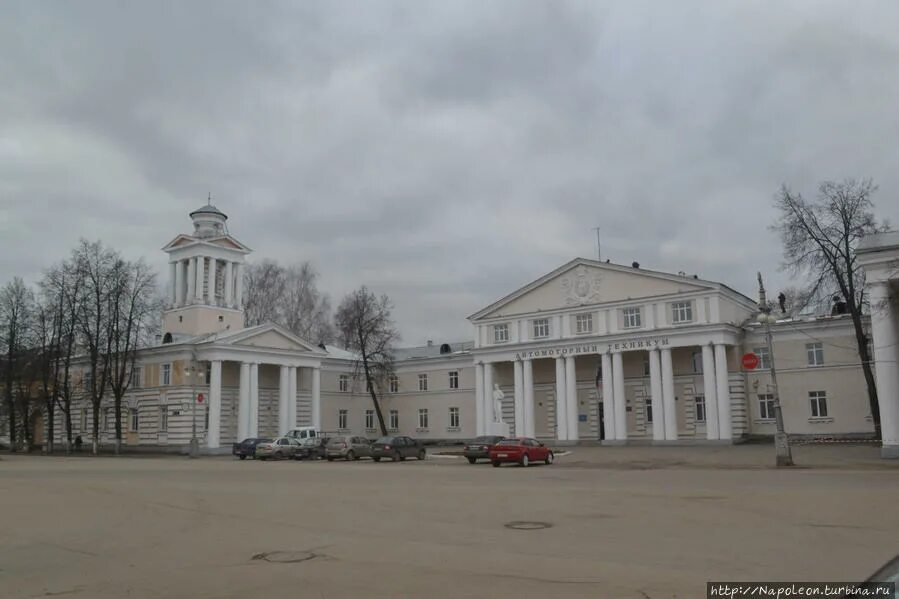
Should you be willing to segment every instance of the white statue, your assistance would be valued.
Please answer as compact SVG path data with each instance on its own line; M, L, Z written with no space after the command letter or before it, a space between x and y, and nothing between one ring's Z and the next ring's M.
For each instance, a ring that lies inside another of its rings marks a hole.
M502 416L502 401L504 398L504 392L500 389L498 384L494 384L493 398L494 414L494 422L499 423L503 423Z

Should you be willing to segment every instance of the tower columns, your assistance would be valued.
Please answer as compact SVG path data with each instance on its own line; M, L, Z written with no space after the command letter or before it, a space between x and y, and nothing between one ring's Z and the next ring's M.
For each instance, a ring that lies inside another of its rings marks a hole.
M195 265L194 269L195 273L195 292L193 297L196 303L202 303L204 291L203 286L205 275L205 258L202 256L197 256L193 258Z
M225 307L232 308L233 273L233 269L234 263L230 261L226 261L224 275L224 301Z

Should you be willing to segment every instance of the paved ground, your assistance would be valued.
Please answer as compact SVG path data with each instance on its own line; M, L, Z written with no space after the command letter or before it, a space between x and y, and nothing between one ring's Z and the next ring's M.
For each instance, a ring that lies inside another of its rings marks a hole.
M0 597L268 597L703 597L705 580L851 580L863 578L899 550L899 463L876 460L877 449L866 447L809 447L796 449L797 460L809 467L787 472L770 469L771 446L731 448L577 448L550 467L473 467L458 459L436 456L423 463L259 463L218 458L54 458L4 455L0 461ZM509 521L540 521L552 524L548 529L523 531L504 527Z

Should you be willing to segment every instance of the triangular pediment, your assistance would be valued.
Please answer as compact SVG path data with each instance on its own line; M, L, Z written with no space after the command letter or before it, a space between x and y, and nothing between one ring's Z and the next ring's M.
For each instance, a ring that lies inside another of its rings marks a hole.
M185 234L180 234L163 247L163 251L170 251L192 245L211 245L231 250L235 250L248 255L252 250L230 235L218 237L202 239Z
M574 260L512 293L471 316L472 320L563 309L571 307L604 304L643 298L659 297L706 290L716 290L720 288L719 284L680 275L673 275L579 258Z
M256 347L262 349L269 349L286 350L307 352L324 353L319 347L295 335L277 324L265 324L240 331L218 339L216 343L235 346Z
M171 241L163 247L163 251L168 251L189 245L193 243L196 243L196 239L188 235L184 234L180 234Z

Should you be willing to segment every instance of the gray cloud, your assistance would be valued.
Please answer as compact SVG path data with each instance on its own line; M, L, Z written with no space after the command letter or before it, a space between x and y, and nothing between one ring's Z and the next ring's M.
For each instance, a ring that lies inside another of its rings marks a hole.
M37 3L21 0L0 4L0 279L18 274L33 279L83 237L102 239L128 253L165 265L158 248L189 225L186 214L211 193L230 216L231 231L261 256L285 261L311 259L322 272L322 285L335 298L363 283L392 296L405 341L469 337L465 316L575 256L594 255L593 225L602 227L604 257L662 270L695 272L752 294L755 269L766 271L773 287L784 284L778 241L766 227L772 222L771 197L783 181L810 194L820 179L870 176L878 182L880 216L899 221L897 160L899 41L892 26L899 16L895 3L796 2L778 5L730 3L468 2L123 2Z

